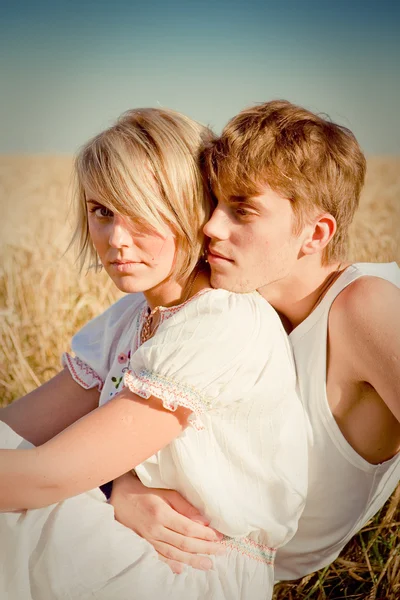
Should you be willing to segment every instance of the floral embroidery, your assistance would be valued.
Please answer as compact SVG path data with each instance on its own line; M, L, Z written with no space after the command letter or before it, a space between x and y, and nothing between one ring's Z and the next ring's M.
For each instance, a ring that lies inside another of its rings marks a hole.
M204 288L191 297L181 304L175 306L167 307L160 307L165 310L162 312L164 312L168 313L168 317L172 316L174 314L180 310L182 308L194 300L206 293L211 292L209 291L213 288Z
M263 544L260 544L248 538L241 538L237 539L226 536L222 539L221 544L234 549L246 556L260 562L263 562L269 565L273 565L275 560L276 549Z
M144 369L137 374L132 370L128 370L124 376L124 385L128 387L131 391L143 398L147 399L154 396L162 400L164 408L172 411L176 411L179 405L194 411L189 418L189 422L195 429L200 430L205 428L200 418L211 406L211 399L204 396L193 387L176 381Z
M85 389L89 389L97 386L100 392L102 390L104 382L96 372L87 364L77 357L72 357L69 353L65 352L62 357L62 365L67 366L73 379Z
M120 376L113 376L111 377L111 381L113 382L115 389L119 390L118 389L120 385L123 380L124 374L128 369L128 367L123 367ZM130 358L131 354L130 350L126 353L120 353L117 358L119 364L123 365L121 364L129 363ZM110 392L110 396L115 394L111 393Z
M120 384L123 379L123 376L121 376L117 378L115 377L111 377L111 381L113 382L116 389L118 389L118 388Z
M167 307L161 306L157 307L159 311L159 315L160 319L157 328L177 312L191 302L204 294L209 292L213 288L206 288L201 290L181 304L175 306ZM149 306L145 303L137 318L135 336L135 344L134 342L135 351L139 348L140 344L141 332L146 319L149 313Z
M146 303L140 312L137 318L135 336L135 342L134 346L135 348L135 352L137 351L140 346L141 331L147 315L148 313L148 308L149 308Z
M124 353L122 353L118 355L118 361L121 365L122 364L126 362L127 362L128 358Z

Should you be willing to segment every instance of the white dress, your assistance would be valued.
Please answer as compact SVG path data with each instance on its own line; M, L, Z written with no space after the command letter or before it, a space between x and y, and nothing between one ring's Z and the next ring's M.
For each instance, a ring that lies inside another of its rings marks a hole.
M266 600L272 596L275 550L293 537L305 501L307 482L307 428L304 410L296 392L295 370L288 339L274 310L258 293L236 294L222 290L205 290L180 306L161 309L160 326L152 338L140 346L139 339L147 307L142 295L128 295L90 322L72 339L74 357L66 353L62 359L75 380L86 388L97 386L101 389L100 405L108 401L125 385L142 397L157 396L170 411L181 405L192 409L191 425L176 440L134 469L145 486L175 489L210 519L211 525L225 534L226 554L213 558L215 568L207 572L186 567L182 574L175 575L160 561L150 544L114 520L112 508L98 489L42 509L0 515L0 597L10 600L129 600L183 599L200 600ZM4 437L3 446L16 447L21 440L8 428L3 427Z

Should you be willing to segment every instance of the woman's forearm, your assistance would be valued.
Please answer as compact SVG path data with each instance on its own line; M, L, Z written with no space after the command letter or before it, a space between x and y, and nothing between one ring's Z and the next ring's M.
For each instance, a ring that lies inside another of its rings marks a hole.
M41 446L25 450L0 450L0 511L12 509L26 509L43 507L87 491L99 486L119 476L150 457L180 434L187 424L190 411L182 407L172 412L164 408L157 398L144 399L134 394L125 387L119 394L103 406L93 411Z
M9 405L0 409L0 421L4 422L19 435L36 446L43 444L98 406L100 391L96 388L87 390L78 385L72 378L68 370L64 369L60 373L38 388L25 396L14 401Z
M37 508L49 505L60 499L59 476L57 472L57 465L52 466L48 460L41 460L39 448L18 450L0 450L0 512L33 508Z

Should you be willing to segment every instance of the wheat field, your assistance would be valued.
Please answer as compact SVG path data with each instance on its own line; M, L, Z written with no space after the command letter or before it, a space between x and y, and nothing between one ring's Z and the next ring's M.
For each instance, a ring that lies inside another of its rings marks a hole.
M72 251L65 253L71 234L70 181L72 162L70 157L20 156L0 156L0 205L2 217L0 223L0 405L4 405L35 388L60 370L60 354L68 349L71 337L82 324L102 311L120 296L104 273L79 274ZM399 487L379 514L350 542L341 555L330 567L296 582L276 585L275 600L338 600L343 599L366 600L394 600L400 598L400 580ZM359 211L352 227L350 258L355 261L400 261L400 158L371 158L368 162L367 180Z

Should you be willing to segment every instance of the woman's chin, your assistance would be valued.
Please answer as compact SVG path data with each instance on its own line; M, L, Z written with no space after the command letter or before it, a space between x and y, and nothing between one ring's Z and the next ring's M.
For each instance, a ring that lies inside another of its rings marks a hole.
M117 286L120 291L127 294L134 293L142 293L146 290L145 286L135 285L136 284L123 283L119 283Z
M143 282L138 281L136 278L128 277L111 277L118 290L124 293L137 293L142 292L146 290L148 286Z

